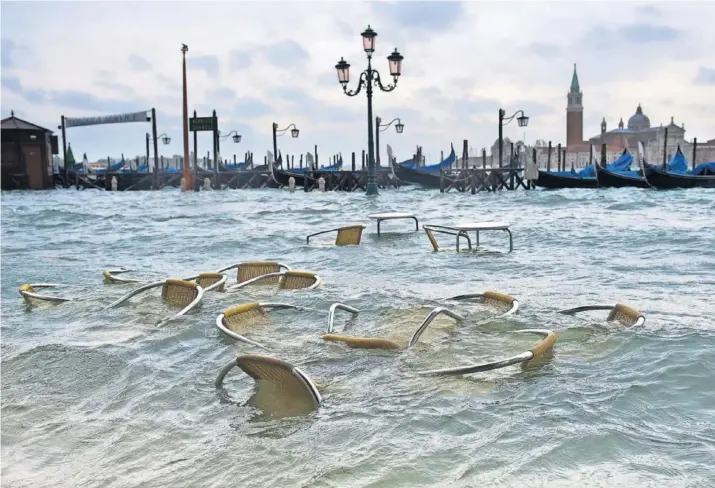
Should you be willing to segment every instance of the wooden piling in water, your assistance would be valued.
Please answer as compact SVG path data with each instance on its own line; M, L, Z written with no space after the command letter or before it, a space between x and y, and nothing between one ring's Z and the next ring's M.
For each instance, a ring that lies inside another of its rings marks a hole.
M547 171L549 171L551 170L550 165L551 167L551 157L552 147L552 143L550 140L548 144L547 161Z
M692 169L694 170L696 166L697 143L697 138L694 138L693 140L693 144L692 163Z

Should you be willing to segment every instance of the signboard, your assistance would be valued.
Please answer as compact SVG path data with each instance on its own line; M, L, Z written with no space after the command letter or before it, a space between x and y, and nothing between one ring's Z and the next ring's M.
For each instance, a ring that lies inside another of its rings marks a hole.
M189 119L189 129L191 132L202 131L214 131L214 117L196 117Z
M65 127L68 128L72 127L96 125L120 123L139 122L146 122L150 121L150 117L147 117L147 111L138 112L114 115L91 117L87 117L71 118L65 117Z

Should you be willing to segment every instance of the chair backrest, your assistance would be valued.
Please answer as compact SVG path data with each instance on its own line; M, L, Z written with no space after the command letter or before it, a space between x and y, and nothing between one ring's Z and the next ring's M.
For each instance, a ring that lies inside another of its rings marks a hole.
M201 274L196 278L196 283L200 286L205 289L214 284L222 280L224 275L220 273L214 272L206 272ZM224 287L223 285L216 289L219 291L224 291Z
M32 303L31 298L25 295L23 292L34 293L36 293L36 290L29 284L23 284L19 289L20 294L22 295L25 302L29 304L30 303Z
M616 304L607 317L607 321L616 321L625 326L631 326L636 324L640 318L644 318L643 314L629 306L621 304Z
M224 312L223 324L229 329L235 332L243 325L254 319L264 317L268 314L262 306L258 303L249 303L232 307Z
M198 295L198 284L194 282L177 279L167 279L162 288L162 299L171 306L184 307L190 304Z
M496 307L500 309L507 310L511 308L515 298L511 296L499 292L489 291L485 291L483 294L484 300L486 304Z
M433 233L429 228L423 226L423 228L432 246L434 251L439 251L439 246Z
M240 283L259 276L281 271L281 267L279 263L275 262L247 262L241 263L237 266L237 282ZM255 285L264 285L277 284L279 281L279 277L275 277L257 281Z
M257 392L250 398L249 403L263 410L274 413L287 415L304 413L320 406L321 398L314 384L297 368L285 361L271 357L253 354L247 354L236 358L236 365L249 376L256 380Z
M352 245L360 245L361 237L364 227L363 225L355 225L353 226L349 226L343 227L338 230L336 238L335 245L339 246Z
M280 278L279 285L279 289L285 289L290 290L307 288L315 284L318 279L314 273L306 271L300 271L293 270L285 272Z

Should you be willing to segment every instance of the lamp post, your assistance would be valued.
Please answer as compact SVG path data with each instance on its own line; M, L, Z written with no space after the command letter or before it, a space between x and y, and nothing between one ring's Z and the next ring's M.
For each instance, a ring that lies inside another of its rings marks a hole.
M338 75L338 81L342 86L345 94L352 97L358 95L364 86L367 92L368 146L368 170L367 195L377 195L376 172L373 141L373 126L372 103L373 85L386 93L394 90L401 72L401 64L404 57L395 49L391 55L387 57L389 64L390 74L395 82L391 85L384 86L381 81L379 73L371 67L371 59L375 49L375 40L377 33L369 27L361 34L363 41L363 47L368 59L367 69L360 74L357 90L348 90L347 85L349 81L349 70L350 66L342 57L335 67Z
M221 131L217 131L216 135L217 135L216 145L217 149L217 151L220 155L220 139L224 139L233 136L232 138L234 143L240 143L242 138L242 136L236 131L234 130L229 133L225 135L221 135Z
M381 118L377 115L376 120L375 142L376 150L376 160L377 166L380 166L380 150L379 133L387 130L393 123L398 122L395 125L395 129L398 134L403 133L404 127L399 118L396 118L386 124L381 124ZM388 164L392 164L389 161Z
M193 189L192 178L190 167L189 140L188 114L187 91L186 58L186 52L188 52L188 45L182 44L181 53L182 51L183 65L183 138L184 150L183 175L185 182L184 190L187 191Z
M499 168L503 167L502 166L503 142L502 131L503 125L507 125L517 116L515 115L521 114L521 116L517 117L517 120L519 127L525 127L528 125L529 117L525 116L523 110L517 110L514 114L507 118L505 116L505 111L500 108L499 111Z
M163 144L166 145L170 144L171 138L166 133L160 134L162 135L157 136L156 140L152 141L149 133L146 133L146 157L147 171L149 167L150 155L150 145L153 141L154 145L156 145L156 141L161 138Z
M284 129L278 129L278 124L274 122L272 125L273 142L274 154L274 161L277 161L278 156L277 141L277 137L284 135L290 128L291 131L291 136L294 138L298 138L299 134L299 130L294 123L292 123ZM282 166L282 160L281 163Z

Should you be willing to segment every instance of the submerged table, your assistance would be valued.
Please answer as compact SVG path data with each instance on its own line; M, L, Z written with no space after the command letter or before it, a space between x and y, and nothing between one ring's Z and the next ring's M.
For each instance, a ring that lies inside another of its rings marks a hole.
M476 246L479 247L479 235L480 231L500 230L505 231L509 234L509 252L513 252L513 237L508 223L500 222L479 222L475 223L462 223L450 227L457 231L457 251L459 251L459 236L466 236L469 242L468 232L472 231L476 231ZM470 243L470 250L471 248L471 241Z
M418 220L415 215L409 213L397 212L390 212L386 213L379 213L367 215L369 219L377 220L377 229L378 237L380 234L380 225L383 220L404 219L413 219L415 223L415 229L419 231L419 225Z

